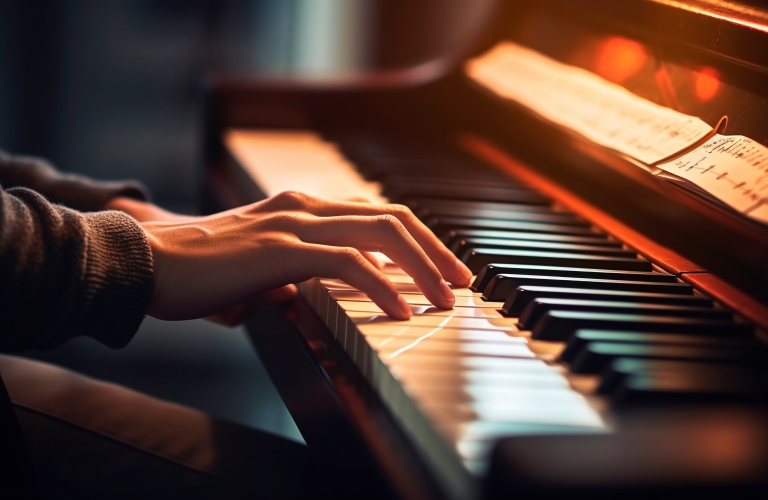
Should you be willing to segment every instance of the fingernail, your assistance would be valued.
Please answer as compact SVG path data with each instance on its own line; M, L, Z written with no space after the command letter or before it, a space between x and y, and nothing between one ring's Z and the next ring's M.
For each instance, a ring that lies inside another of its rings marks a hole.
M457 258L456 261L456 265L457 269L464 280L470 280L472 276L472 273L470 269L462 262Z
M412 311L410 306L407 302L403 297L399 295L398 297L398 301L401 309L404 315L408 318L410 318L412 314Z
M443 293L445 299L451 303L455 302L455 296L451 289L450 289L445 281L446 280L441 280L440 284L442 293Z

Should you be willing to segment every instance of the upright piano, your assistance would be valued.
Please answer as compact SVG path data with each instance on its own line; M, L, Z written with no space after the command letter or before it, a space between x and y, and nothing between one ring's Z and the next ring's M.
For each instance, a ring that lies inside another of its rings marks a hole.
M561 495L592 498L687 495L765 498L768 491L768 350L768 226L630 157L517 100L507 99L470 75L468 64L504 43L621 87L647 102L702 120L714 133L744 136L768 146L768 11L756 3L706 0L540 0L536 2L466 2L466 22L451 44L412 64L332 80L274 79L218 74L207 80L204 201L210 211L253 202L289 189L335 198L357 197L406 205L476 274L471 288L456 288L456 307L449 312L431 307L410 278L390 262L383 269L415 311L406 323L390 320L362 294L338 280L316 278L300 285L300 301L285 310L263 303L247 322L249 335L307 443L328 476L351 498L550 498ZM413 23L405 11L386 17L388 30Z

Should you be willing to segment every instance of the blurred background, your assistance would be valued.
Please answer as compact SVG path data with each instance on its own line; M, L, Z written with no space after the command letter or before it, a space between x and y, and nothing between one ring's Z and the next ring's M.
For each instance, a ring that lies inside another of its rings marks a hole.
M473 17L483 15L488 0L160 0L3 0L0 4L0 150L49 158L60 170L85 174L100 179L140 179L149 189L156 203L182 213L196 213L201 170L202 82L206 73L221 72L260 76L290 76L333 78L375 68L393 68L420 62L443 52L469 36ZM132 343L124 350L112 351L88 339L77 339L49 353L26 353L102 379L114 381L163 398L199 408L221 417L301 440L299 434L241 329L228 329L200 321L165 323L148 318Z

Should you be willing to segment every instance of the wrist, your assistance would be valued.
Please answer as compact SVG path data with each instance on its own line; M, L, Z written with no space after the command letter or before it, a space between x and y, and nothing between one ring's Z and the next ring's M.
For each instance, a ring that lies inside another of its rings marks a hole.
M126 197L115 197L107 203L106 208L110 210L116 210L124 212L131 216L139 222L157 221L162 222L183 222L191 219L194 217L180 215L165 210L153 204L135 199Z

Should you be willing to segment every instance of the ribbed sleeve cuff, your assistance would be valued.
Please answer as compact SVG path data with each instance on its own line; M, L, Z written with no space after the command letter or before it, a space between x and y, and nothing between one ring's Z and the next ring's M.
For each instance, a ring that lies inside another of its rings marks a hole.
M151 299L153 286L153 265L151 248L144 232L135 220L122 212L107 211L85 214L90 230L87 243L83 296L88 309L82 331L109 347L116 348L124 347L133 337L144 318Z

